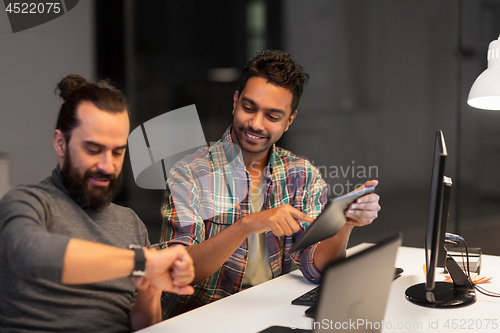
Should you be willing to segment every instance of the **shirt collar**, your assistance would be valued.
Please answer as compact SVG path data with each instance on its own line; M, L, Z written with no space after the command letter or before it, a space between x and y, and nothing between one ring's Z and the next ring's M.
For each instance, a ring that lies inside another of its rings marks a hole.
M64 185L62 179L61 172L59 164L58 163L56 167L52 172L52 174L50 178L53 183L56 187L67 195L70 196L70 194L66 187Z
M222 141L224 149L227 159L230 163L236 162L236 161L240 164L244 166L244 163L240 147L234 143L231 136L231 132L234 125L230 125L227 129L222 138Z

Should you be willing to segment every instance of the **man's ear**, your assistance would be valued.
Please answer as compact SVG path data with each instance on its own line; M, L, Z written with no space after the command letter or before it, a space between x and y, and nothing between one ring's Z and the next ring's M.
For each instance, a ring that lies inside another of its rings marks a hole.
M234 115L235 110L237 103L239 99L239 92L237 91L236 90L233 96L233 109L232 114Z
M58 129L56 129L53 136L53 143L55 150L57 154L60 158L64 158L65 155L67 150L67 143L64 134Z
M287 126L286 124L285 132L287 131L289 127L292 123L296 116L297 116L298 110L295 110L290 116L287 121Z

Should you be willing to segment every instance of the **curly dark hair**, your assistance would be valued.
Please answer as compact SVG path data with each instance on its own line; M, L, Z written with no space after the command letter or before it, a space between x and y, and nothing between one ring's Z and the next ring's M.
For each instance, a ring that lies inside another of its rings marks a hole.
M56 124L56 129L60 129L68 143L70 141L72 130L79 125L79 120L76 113L77 109L81 102L86 101L92 102L98 109L111 113L120 113L124 111L128 111L128 104L126 98L122 92L113 86L110 82L103 80L96 82L91 82L79 75L75 74L70 74L62 79L57 85L56 92L64 101L61 107Z
M295 59L290 54L277 50L268 50L257 54L245 65L239 91L241 93L245 87L248 80L253 77L262 77L268 82L287 89L293 94L292 102L292 113L296 110L305 85L310 77L305 73L301 65L297 63Z

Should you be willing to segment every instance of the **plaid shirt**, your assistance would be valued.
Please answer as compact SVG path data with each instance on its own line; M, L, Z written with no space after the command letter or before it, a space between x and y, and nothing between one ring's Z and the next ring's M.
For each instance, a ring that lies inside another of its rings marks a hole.
M215 235L250 213L250 176L244 165L242 157L238 155L239 147L232 143L230 126L220 140L210 148L202 148L193 155L188 156L174 166L170 172L162 210L164 220L160 243L162 248L178 244L188 246L200 243ZM264 211L287 203L312 217L318 216L327 201L326 184L317 169L307 160L273 145L268 166L265 171ZM240 291L247 262L248 252L248 243L246 239L228 259L211 277L195 286L195 294L188 296L166 294L162 300L163 317L166 319ZM305 231L307 224L300 221L301 230L293 235L277 237L270 231L264 233L273 277L277 277L290 271L292 258L308 280L318 283L321 274L314 265L313 258L317 244L289 255L289 251L295 240Z

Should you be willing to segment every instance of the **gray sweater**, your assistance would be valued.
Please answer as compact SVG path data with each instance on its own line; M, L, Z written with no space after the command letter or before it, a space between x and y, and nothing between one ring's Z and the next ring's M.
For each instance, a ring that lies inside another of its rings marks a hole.
M111 204L100 210L84 210L70 198L68 192L62 183L59 168L55 168L51 176L38 184L20 186L7 193L0 202L0 332L125 332L130 330L128 320L135 289L127 277L98 283L81 285L62 285L61 280L63 260L67 244L70 238L78 238L115 246L125 248L130 244L149 246L149 242L146 227L131 209Z

